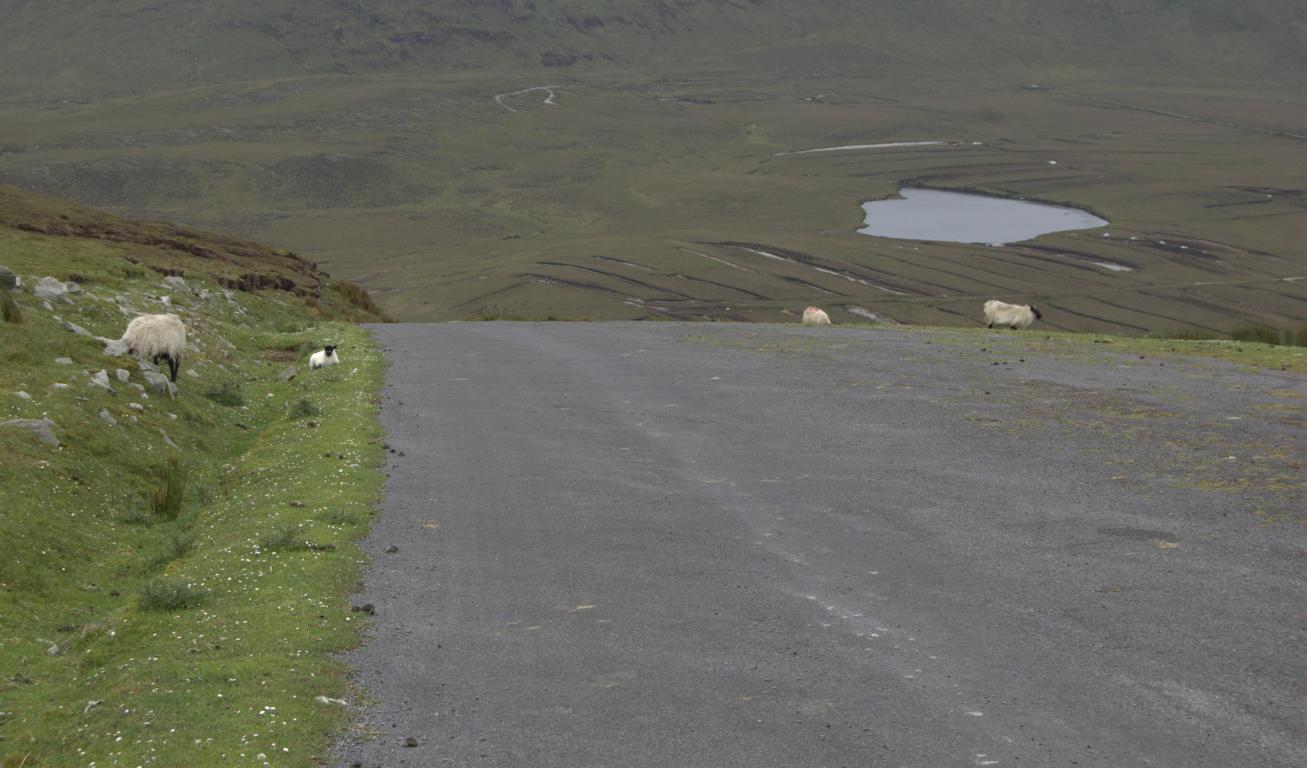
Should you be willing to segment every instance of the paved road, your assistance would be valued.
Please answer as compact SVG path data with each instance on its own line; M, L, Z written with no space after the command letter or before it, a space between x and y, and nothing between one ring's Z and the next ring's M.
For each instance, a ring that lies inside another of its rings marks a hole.
M379 326L375 332L393 359L382 417L393 450L384 512L366 546L376 560L360 598L378 608L370 642L350 658L376 704L365 711L367 737L339 744L335 763L345 766L917 766L1307 766L1307 549L1303 548L1307 382L1288 373L1246 374L1215 362L1140 359L1091 344L1077 351L1016 346L1013 333L982 336L895 330L662 324L476 324Z

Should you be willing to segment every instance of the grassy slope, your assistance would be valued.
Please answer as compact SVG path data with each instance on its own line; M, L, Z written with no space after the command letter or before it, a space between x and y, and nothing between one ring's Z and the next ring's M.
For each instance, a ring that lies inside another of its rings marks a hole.
M1074 0L1008 0L1000 4L952 0L880 0L874 3L816 0L801 3L718 0L538 0L530 2L471 3L461 0L376 0L366 3L271 0L216 3L182 0L163 4L142 0L49 0L39 3L9 1L0 33L0 93L44 99L142 91L193 84L332 73L419 73L536 68L560 72L639 67L651 69L687 62L765 61L771 70L831 69L908 72L912 67L985 69L1007 73L1055 68L1227 78L1238 72L1265 77L1306 62L1307 11L1291 0L1112 0L1087 6Z
M141 384L134 361L103 356L101 343L66 330L29 292L15 295L25 321L0 325L0 419L51 417L62 446L50 449L24 430L0 427L0 533L9 555L0 563L0 762L8 766L111 765L223 765L264 752L283 765L311 765L345 715L338 706L315 703L314 696L341 697L346 685L328 654L354 643L358 623L344 597L356 580L360 561L352 542L362 531L379 490L375 395L383 361L363 331L331 317L368 317L329 289L314 309L300 296L279 290L223 295L207 272L231 266L166 247L17 230L11 224L96 219L145 241L158 225L138 225L40 199L9 195L0 209L0 262L23 276L80 274L85 291L53 312L97 334L116 338L127 319L112 299L145 311L163 311L158 296L169 294L191 333L177 400L147 397L115 378L112 394L88 384L88 372L123 367ZM175 521L152 516L146 497L170 458L179 458L190 471L182 513ZM208 592L199 608L179 611L144 610L139 590L158 578ZM340 341L346 365L280 384L276 375L292 360L299 362L326 337ZM330 550L262 551L260 543L288 524L304 524L291 540L337 546ZM165 287L150 266L184 269L191 284L213 292L209 299ZM305 264L289 264L269 251L264 271L322 279ZM239 392L244 405L222 405L203 395L224 385ZM220 252L235 242L191 232L190 238ZM257 247L243 243L246 270L257 265ZM118 422L112 427L98 417L102 408Z

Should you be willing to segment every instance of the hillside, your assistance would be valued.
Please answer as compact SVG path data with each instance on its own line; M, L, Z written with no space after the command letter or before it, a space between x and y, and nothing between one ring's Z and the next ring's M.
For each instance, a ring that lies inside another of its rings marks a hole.
M834 68L847 72L925 67L991 67L1015 73L1052 68L1086 68L1110 72L1156 70L1156 76L1231 75L1229 60L1238 60L1238 73L1271 77L1307 63L1307 9L1289 0L1230 1L1114 0L1088 5L1067 0L1008 0L1000 4L952 0L810 1L648 0L467 3L459 1L380 0L365 3L294 0L214 3L194 0L160 3L143 0L8 0L0 4L0 95L43 100L154 90L206 83L316 74L441 72L478 69L605 69L752 61L797 71Z
M0 305L0 534L7 551L0 563L0 766L224 765L243 752L294 750L296 764L307 765L345 713L314 698L343 696L346 687L330 654L356 642L358 624L345 597L357 578L358 558L352 542L362 532L378 493L380 455L374 418L383 361L364 331L344 319L378 319L306 260L255 244L161 224L137 222L10 190L0 190L0 267ZM117 353L105 340L118 338L130 318L140 312L173 312L189 329L175 393L145 364ZM346 364L309 376L304 359L327 339L340 344ZM285 722L260 716L275 706Z
M986 297L1040 303L1051 328L1136 334L1183 329L1222 334L1241 323L1295 324L1307 313L1307 256L1301 238L1307 195L1300 162L1307 123L1306 9L1292 2L1121 0L1100 3L819 2L303 3L59 2L0 4L0 178L0 182L126 214L232 233L304 254L371 290L391 315L416 320L516 317L788 320L810 303L827 306L839 323L880 317L906 323L973 324ZM892 196L903 183L1062 203L1090 209L1112 223L1106 231L1052 235L998 249L857 235L863 201ZM803 155L803 149L924 141L937 144Z

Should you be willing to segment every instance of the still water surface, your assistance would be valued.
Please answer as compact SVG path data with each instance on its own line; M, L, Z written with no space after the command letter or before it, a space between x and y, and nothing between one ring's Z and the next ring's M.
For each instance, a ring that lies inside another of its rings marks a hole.
M862 206L866 214L864 227L858 233L891 238L999 245L1028 240L1046 233L1102 227L1109 222L1080 209L964 193L904 187L899 193L902 198L865 202Z

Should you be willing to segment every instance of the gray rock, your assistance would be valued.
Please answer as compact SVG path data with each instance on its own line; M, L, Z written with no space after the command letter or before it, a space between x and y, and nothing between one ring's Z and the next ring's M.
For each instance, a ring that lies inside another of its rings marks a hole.
M66 285L52 277L41 277L33 288L33 293L40 298L53 301L70 302Z
M71 295L79 294L84 292L84 289L76 282L69 281L64 283L67 292Z
M0 266L0 288L10 289L14 289L18 287L18 282L17 275L9 268L4 266Z
M102 388L110 392L114 392L110 385L107 371L102 369L91 376L91 384Z
M51 385L52 389L60 390L69 389L70 385L60 382L58 382Z
M142 371L147 383L147 391L157 395L165 395L170 398L175 398L176 390L176 386L170 381L168 377L160 373L156 370L144 370Z
M283 370L278 376L278 380L283 383L287 383L296 377L298 373L298 369L295 365L290 365Z
M53 361L57 364L64 365L72 365L74 361L68 357L58 357Z
M33 397L25 391L19 390L13 394L20 399L31 401Z
M135 425L138 424L138 420L137 416L133 414L134 415L129 415L129 419L131 424Z
M180 291L187 291L191 290L187 282L183 277L177 276L167 276L162 279L165 287Z
M168 307L171 307L171 301L172 301L170 296L165 295L160 298L161 303Z
M63 324L66 329L73 332L78 335L87 336L91 336L92 334L84 328L76 324L69 321L63 321Z
M180 450L180 447L174 442L170 438L164 430L160 427L159 431L165 443L170 447L177 450Z
M196 379L200 378L200 374L192 368L186 370L185 374L191 378L195 378Z
M115 370L114 375L117 380L121 382L128 382L130 378L130 372L124 369L119 368Z
M53 312L53 307L48 299L42 301L42 307L47 311Z
M104 354L111 357L119 357L127 355L129 351L126 343L121 340L111 340L106 343L104 350Z
M27 429L35 433L39 441L46 445L58 448L60 444L53 430L54 422L47 418L42 419L14 419L0 422L0 426L7 426Z
M145 386L139 383L133 382L129 382L128 386L135 389L143 394L145 391Z
M99 413L99 418L110 426L116 426L118 422L108 411L107 409L102 409Z
M141 404L136 402L132 402L127 404L130 409L139 411L143 411L145 407Z

